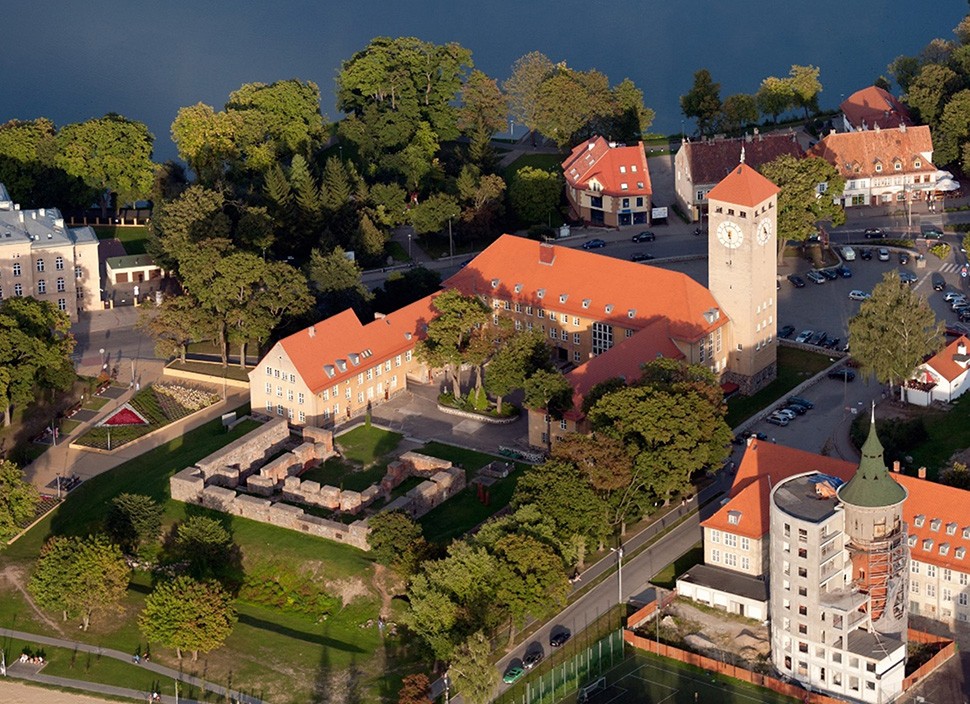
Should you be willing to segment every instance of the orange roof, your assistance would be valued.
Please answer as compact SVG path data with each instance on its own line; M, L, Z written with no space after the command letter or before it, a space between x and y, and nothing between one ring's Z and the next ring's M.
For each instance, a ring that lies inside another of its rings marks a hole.
M829 134L808 151L809 156L821 157L837 168L846 179L881 176L890 178L893 174L936 173L936 168L931 162L933 150L932 139L929 126L922 126L881 129ZM898 171L895 167L896 163L901 164ZM877 164L881 171L876 171Z
M772 488L787 477L811 471L816 471L848 480L854 474L856 466L845 461L771 443L754 440L746 449L729 493L729 500L717 512L702 523L704 527L717 529L756 539L762 538L769 531L769 496ZM729 512L739 512L737 523L729 521Z
M709 290L682 273L622 260L582 250L547 244L512 235L502 235L465 267L443 283L445 287L457 289L467 295L482 295L569 315L611 323L621 328L641 330L660 320L666 321L666 334L673 339L694 341L723 325L728 319Z
M415 340L423 337L426 323L436 315L431 303L436 294L432 294L418 301L365 325L361 324L353 310L348 309L285 338L279 342L312 393L316 393L360 373L378 360L384 360L414 347Z
M707 200L716 200L746 207L755 207L778 193L780 189L773 183L745 163L739 163L730 173L708 192Z
M897 127L901 124L912 125L912 120L907 109L889 92L876 86L869 86L850 95L840 106L849 123L856 129L871 129L877 126L884 129Z
M652 191L647 161L643 143L639 142L636 146L613 146L601 136L596 136L576 146L562 164L564 175L570 185L581 190L589 190L591 181L597 182L601 191L610 195L622 196L635 195L649 195Z
M930 367L949 382L952 382L967 371L970 358L967 353L970 348L970 340L965 336L960 336L931 358L924 362L924 366ZM962 355L958 349L962 344L963 350Z
M739 164L742 147L745 155L744 163L756 169L784 154L801 158L805 153L792 132L776 132L767 134L759 133L754 135L736 138L719 138L695 142L685 142L681 148L684 152L689 166L689 176L695 187L707 184L715 184L722 180Z
M702 522L702 526L729 532L755 539L762 539L769 532L769 501L771 489L786 478L811 471L817 471L847 480L853 476L858 466L854 463L756 440L747 447L728 495L729 499L715 514ZM908 495L903 505L903 517L908 527L908 535L916 537L916 543L910 547L912 559L970 573L970 491L944 485L900 473L891 473L892 477L907 490ZM739 519L736 524L729 521L729 512L739 511ZM920 516L922 525L916 525Z

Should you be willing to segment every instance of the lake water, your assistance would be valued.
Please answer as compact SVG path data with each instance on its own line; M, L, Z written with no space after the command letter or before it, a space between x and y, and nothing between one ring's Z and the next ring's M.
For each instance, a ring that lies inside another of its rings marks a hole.
M821 67L822 106L835 107L842 96L871 83L896 55L917 53L933 37L948 38L969 7L963 0L911 3L883 0L815 0L807 3L773 0L653 0L534 0L357 2L172 0L162 3L126 0L3 0L4 31L0 37L0 120L46 116L61 124L113 112L146 122L156 137L156 159L176 157L168 130L179 107L200 102L221 107L230 92L244 83L296 77L320 84L325 114L334 119L334 78L341 63L375 36L415 36L437 43L455 40L472 51L476 67L504 81L515 58L536 49L577 69L598 68L615 83L628 76L644 91L646 104L657 112L654 131L677 132L682 120L677 98L691 87L693 71L707 67L722 86L721 95L756 91L763 76L786 75L792 64L813 64Z

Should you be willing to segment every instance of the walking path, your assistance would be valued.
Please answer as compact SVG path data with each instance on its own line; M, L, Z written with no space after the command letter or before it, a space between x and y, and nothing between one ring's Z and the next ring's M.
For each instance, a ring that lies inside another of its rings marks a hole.
M63 639L44 636L8 629L0 629L0 637L13 638L51 647L59 647L94 654L100 657L107 657L127 663L132 663L132 655L108 648ZM142 699L147 697L145 692L71 679L27 673L18 673L17 676L43 683L79 688L104 694ZM227 692L226 688L180 672L153 662L141 660L138 666L155 673L165 678L174 680L207 690L225 698ZM245 704L262 704L260 699L231 690L227 693L233 700ZM163 697L163 701L175 701L175 697ZM13 668L15 664L10 664L7 671ZM180 697L181 702L191 701Z

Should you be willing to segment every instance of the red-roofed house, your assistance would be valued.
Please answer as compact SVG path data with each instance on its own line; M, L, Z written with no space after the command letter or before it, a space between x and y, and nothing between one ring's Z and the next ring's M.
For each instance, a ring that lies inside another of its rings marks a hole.
M970 366L970 356L968 352L970 341L966 336L960 336L931 358L919 366L913 376L905 386L905 396L907 401L915 405L927 406L936 401L946 403L954 401L970 388Z
M841 201L845 207L865 205L883 205L895 202L905 204L909 193L910 201L923 200L936 189L937 169L932 163L933 149L932 138L928 125L909 127L902 123L898 128L869 130L841 133L830 133L809 150L809 155L823 158L838 169L845 180L845 186Z
M614 227L649 223L652 189L643 142L633 146L624 146L609 142L599 135L574 148L562 165L566 183L566 194L574 217L589 223Z
M800 157L805 154L792 132L761 134L756 129L755 134L737 138L718 138L697 142L684 141L674 158L675 188L677 204L693 220L698 220L706 214L708 205L708 192L731 172L742 159L741 154L743 148L745 163L756 169L784 154Z
M844 130L848 132L879 128L883 129L897 128L901 125L912 126L913 122L908 110L889 92L876 86L869 86L850 95L840 106L843 116Z

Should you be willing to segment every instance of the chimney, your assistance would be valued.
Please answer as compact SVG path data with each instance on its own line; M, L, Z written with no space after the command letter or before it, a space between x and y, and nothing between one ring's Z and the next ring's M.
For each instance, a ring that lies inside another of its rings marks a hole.
M900 473L901 469L901 464L899 460L897 460L893 462L892 471L895 473Z
M962 356L967 354L967 348L965 342L961 340L958 344L956 350L957 348L957 354Z
M917 474L918 478L922 479L926 479L927 472L925 466L919 468Z
M307 330L310 338L314 338L315 336L315 326L311 325Z
M746 446L751 446L755 439L755 435L749 435L747 439L746 440Z
M539 246L539 262L542 264L553 265L555 257L555 250L553 245L542 241Z

